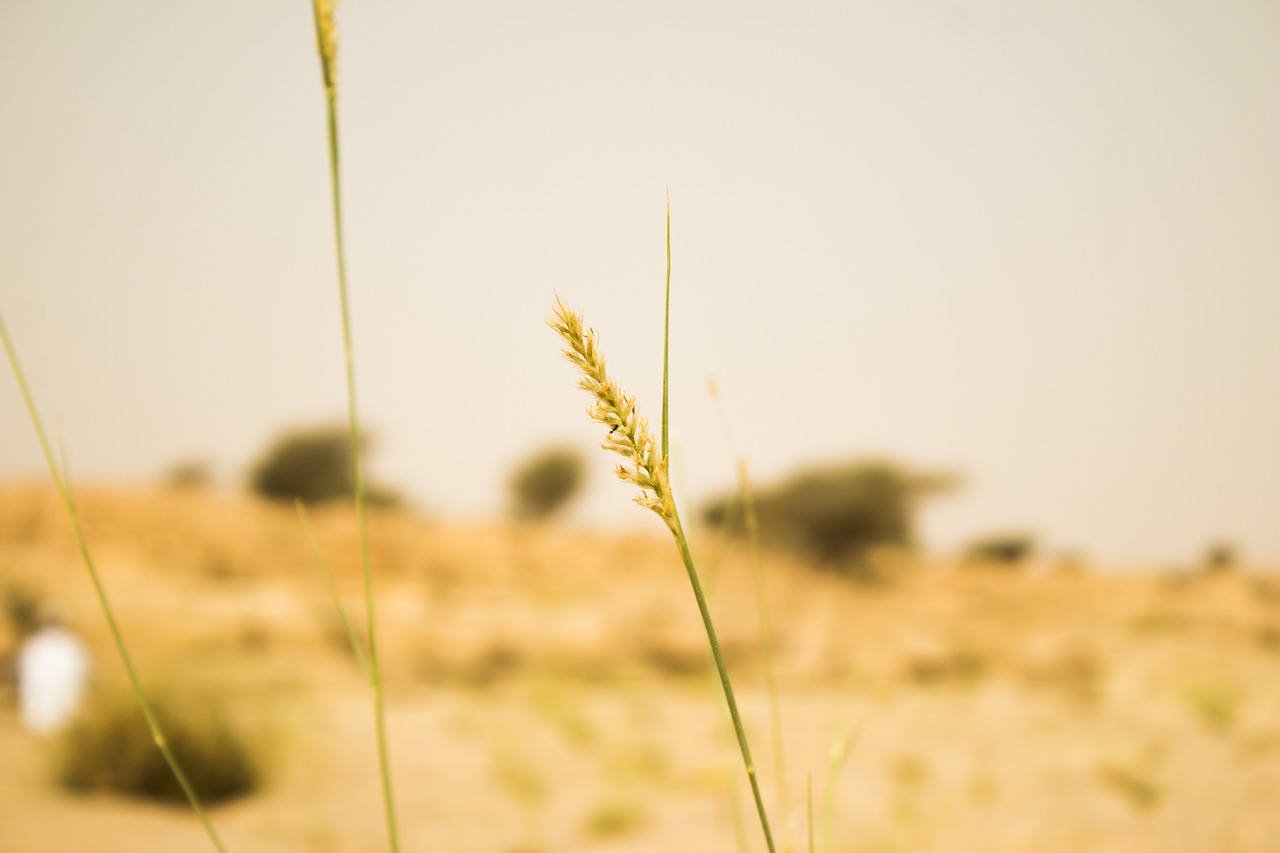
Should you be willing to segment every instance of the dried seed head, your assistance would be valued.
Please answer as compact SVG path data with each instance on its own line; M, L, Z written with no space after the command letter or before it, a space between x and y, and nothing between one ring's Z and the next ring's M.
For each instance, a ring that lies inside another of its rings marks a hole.
M648 428L647 420L637 414L634 398L623 393L607 375L603 358L596 346L594 331L583 327L581 317L564 305L557 295L554 313L548 324L568 345L562 354L583 373L578 386L595 398L587 414L610 429L601 446L623 456L629 464L619 465L616 472L620 479L638 485L644 493L635 499L637 503L652 510L660 516L672 531L676 531L676 520L667 471L667 460L659 455L656 443Z
M327 90L332 93L336 90L336 68L337 30L334 18L336 0L313 0L313 4L318 48L321 59L324 84Z

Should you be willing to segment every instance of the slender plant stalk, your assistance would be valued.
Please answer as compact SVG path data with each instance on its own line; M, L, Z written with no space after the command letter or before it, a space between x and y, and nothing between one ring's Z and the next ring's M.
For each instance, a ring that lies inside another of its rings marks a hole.
M703 623L745 767L768 851L774 853L775 847L748 742L714 625L672 494L668 472L667 439L667 396L669 321L670 242L668 237L667 313L664 321L663 416L662 454L649 431L647 421L636 412L635 398L627 395L608 377L603 358L596 347L594 331L584 328L581 317L566 307L557 295L555 310L549 324L568 345L562 354L583 373L578 385L595 399L588 415L610 429L601 447L621 454L628 462L615 470L619 477L638 486L643 493L634 500L660 516L676 540Z
M215 848L222 853L225 849L195 791L170 748L150 702L147 698L110 604L106 591L92 557L67 476L65 461L60 467L55 457L2 317L0 317L0 338L40 445L52 480L73 530L81 556L90 577L98 601L127 674L130 684L154 742L183 791Z
M369 554L365 493L362 468L352 340L343 237L336 79L337 32L334 17L334 0L313 0L314 19L326 100L329 158L338 283L341 309L353 482L365 600L369 679L373 694L378 756L389 842L392 853L399 853L399 843L395 806L392 790L386 729L384 691L380 671L376 633L375 603Z
M333 604L338 614L348 640L362 672L369 683L373 683L372 675L366 654L342 603L331 571L322 556L309 521L309 516L301 499L295 499L295 506L317 566L325 581Z
M836 792L840 773L846 761L850 750L861 734L861 726L850 726L834 740L829 752L825 790L825 798L823 818L821 850L825 853L830 850L831 836L835 812Z
M671 248L671 215L669 186L666 190L666 262L665 285L663 354L662 397L661 450L664 459L669 457L669 340L672 255Z

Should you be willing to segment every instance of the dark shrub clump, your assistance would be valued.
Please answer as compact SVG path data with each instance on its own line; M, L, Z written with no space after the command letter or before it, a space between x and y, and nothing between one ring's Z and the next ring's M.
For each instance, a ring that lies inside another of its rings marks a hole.
M253 467L250 476L251 489L258 495L273 500L290 502L297 499L310 504L341 498L351 498L354 494L351 447L348 427L343 426L323 426L291 430L277 438ZM383 507L399 506L402 502L400 495L392 489L365 481L365 493L368 504ZM365 456L370 443L366 434L360 437L360 451Z
M295 430L284 434L275 441L251 471L251 484L253 491L266 498L283 501L302 500L308 504L352 495L354 490L349 432L344 427L334 426Z
M909 473L895 464L882 461L857 461L846 464L803 470L776 486L761 491L754 497L761 539L765 543L795 549L822 563L858 565L871 548L884 545L911 546L914 539L914 516L920 498L953 488L956 479L946 475ZM704 519L713 526L719 526L732 516L736 496L725 496L704 506Z
M94 695L85 710L63 734L57 777L64 787L78 792L105 791L165 802L186 803L186 797L154 741L134 697L121 691ZM201 801L210 805L247 795L259 787L262 768L243 740L219 712L217 703L191 697L185 702L171 695L160 694L152 699L154 710L171 750Z
M549 517L564 507L580 491L585 466L582 456L576 449L565 447L553 447L535 453L518 467L511 478L509 487L514 513L518 518L539 520Z
M1012 567L1018 565L1032 555L1035 550L1035 538L1028 534L1011 533L992 535L980 538L970 543L965 550L965 557L970 563L995 564Z

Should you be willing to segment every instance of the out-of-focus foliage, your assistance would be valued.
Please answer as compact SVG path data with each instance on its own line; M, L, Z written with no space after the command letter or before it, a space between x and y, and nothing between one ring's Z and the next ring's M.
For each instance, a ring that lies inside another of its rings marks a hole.
M290 430L276 439L253 467L250 476L251 489L256 493L271 500L291 501L296 498L308 503L317 503L338 498L351 497L354 493L351 449L349 431L345 426L320 426ZM366 498L371 505L396 506L402 501L394 490L366 482ZM361 454L367 455L370 442L367 435L360 436Z
M765 544L793 548L820 562L856 566L876 546L909 546L913 545L915 513L922 498L954 489L958 479L948 474L912 472L890 461L869 460L812 468L798 472L776 486L759 491L754 497L761 539ZM736 496L730 495L709 502L703 509L704 519L713 526L720 526L730 514Z
M971 542L965 550L965 557L969 562L981 564L997 564L1005 566L1014 566L1022 562L1035 552L1035 540L1032 535L1021 533L1001 533L982 537Z
M550 447L535 453L519 465L508 482L514 515L519 518L539 520L549 517L564 507L581 489L584 471L584 462L581 452L569 447Z
M156 745L132 694L111 691L94 695L86 708L62 735L56 775L63 786L74 791L106 791L165 802L186 803L186 797ZM243 738L208 697L182 697L160 690L152 698L154 709L169 746L203 803L214 804L252 793L260 784L262 767Z
M175 489L195 489L204 488L210 485L213 479L210 466L206 461L198 459L180 461L172 466L164 473L163 481L165 486Z
M1210 544L1205 550L1202 560L1202 566L1205 570L1213 572L1230 570L1238 565L1239 558L1236 548L1231 543L1224 541L1218 541Z

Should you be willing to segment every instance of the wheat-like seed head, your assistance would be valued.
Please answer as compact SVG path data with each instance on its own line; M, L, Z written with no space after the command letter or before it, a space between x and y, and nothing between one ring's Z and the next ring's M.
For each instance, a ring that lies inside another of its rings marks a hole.
M321 57L325 88L332 93L336 90L336 70L337 30L334 18L336 0L313 0L313 6L317 36L318 48Z
M588 411L589 417L611 428L601 447L618 453L628 460L629 465L619 465L616 472L620 479L638 485L644 493L634 501L656 512L674 533L677 525L665 458L660 458L656 442L649 431L647 420L637 414L634 397L625 394L607 375L603 358L596 347L594 330L584 329L581 317L565 306L557 294L554 314L548 325L560 335L568 345L562 354L584 374L578 385L595 399Z

